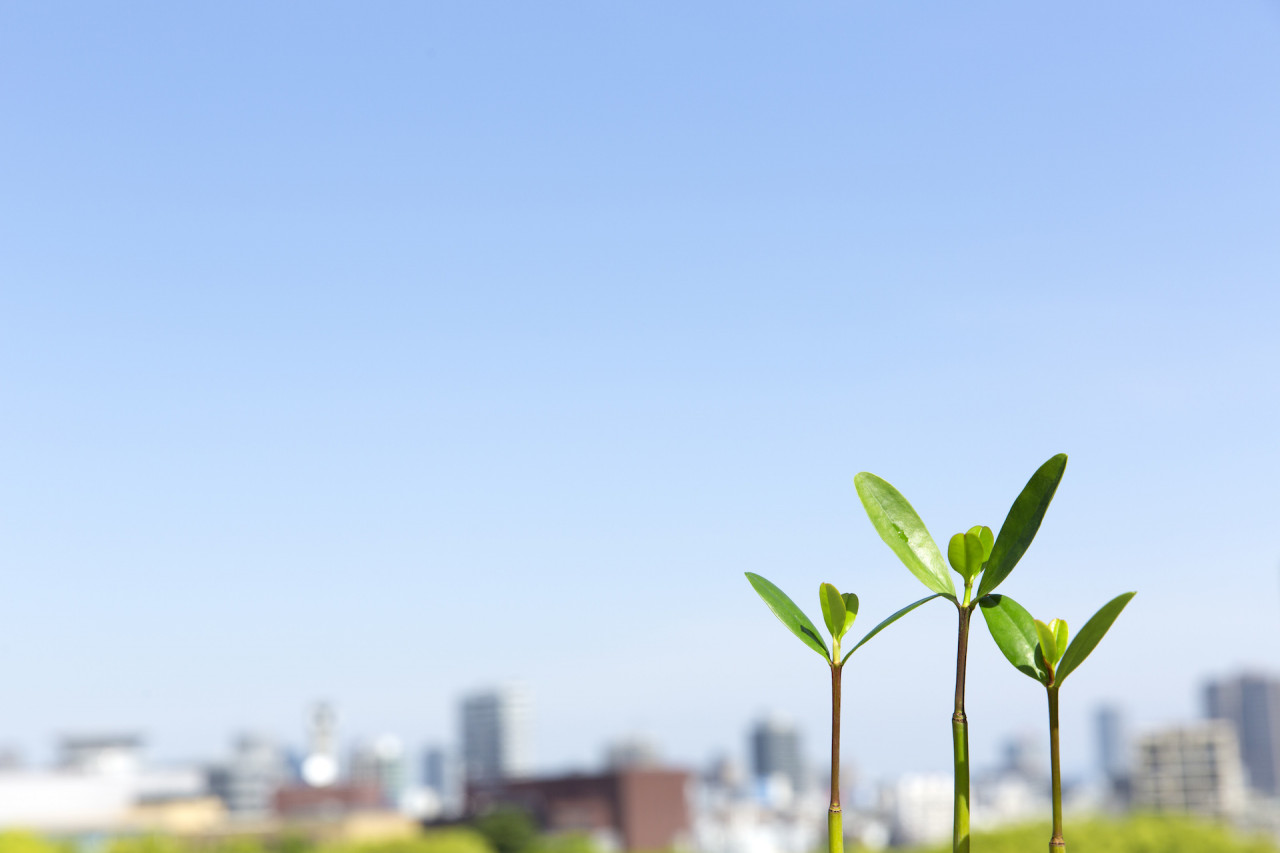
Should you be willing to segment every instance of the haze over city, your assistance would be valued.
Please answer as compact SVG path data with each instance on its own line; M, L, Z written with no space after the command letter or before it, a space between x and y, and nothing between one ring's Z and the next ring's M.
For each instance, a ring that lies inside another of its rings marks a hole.
M1140 593L1075 682L1062 712L1066 769L1080 775L1094 762L1090 716L1103 701L1125 708L1136 728L1197 716L1203 679L1248 668L1275 672L1280 612L1276 428L1280 301L1280 16L1274 3L1087 3L1061 8L985 2L965 4L430 4L176 7L9 4L0 10L0 469L1 667L9 693L0 741L40 758L61 732L140 731L158 756L216 755L242 729L295 737L315 700L333 701L351 737L394 731L414 745L455 739L459 695L514 680L529 688L534 765L550 770L595 764L610 740L641 732L687 765L743 748L749 723L772 711L796 720L817 760L828 728L825 670L760 604L742 572L765 574L815 614L822 580L861 596L857 634L924 592L873 532L852 485L855 473L873 470L906 493L939 541L979 523L996 528L1029 475L1054 452L1071 458L1043 528L1005 588L1033 609L1078 625L1115 593ZM953 615L930 604L861 650L845 674L845 754L868 776L948 768ZM1042 731L1045 699L975 631L968 702L975 761L993 762L1003 738Z

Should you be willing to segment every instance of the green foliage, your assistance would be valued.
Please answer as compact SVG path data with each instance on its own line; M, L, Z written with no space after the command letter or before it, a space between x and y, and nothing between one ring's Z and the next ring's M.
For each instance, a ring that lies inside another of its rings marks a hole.
M853 620L852 616L848 614L844 599L835 586L829 583L821 583L820 588L820 602L825 624L833 637L837 639L841 638L852 624Z
M1096 647L1124 608L1136 593L1127 592L1111 600L1089 619L1073 641L1068 646L1066 622L1057 618L1046 624L1034 618L1011 597L995 594L986 596L979 601L986 623L994 641L1009 661L1018 669L1046 686L1059 687L1065 679Z
M1148 815L1118 820L1095 819L1073 823L1066 839L1069 853L1280 853L1280 847L1264 839L1242 836L1222 826L1185 817ZM1043 850L1051 831L1046 823L975 834L973 849L986 853L1020 853ZM949 844L913 849L903 853L940 853L952 850Z
M1105 635L1120 613L1137 592L1128 592L1116 597L1101 608L1083 627L1073 642L1067 648L1058 671L1058 680L1059 684L1089 655Z
M1020 560L1034 538L1063 475L1067 461L1067 454L1057 454L1045 462L1032 476L1013 504L998 534L977 593L979 598L993 591L1008 575Z
M746 576L752 586L779 620L804 643L827 660L831 660L831 654L816 627L797 605L775 585L761 576L747 571Z
M855 487L871 522L882 539L912 573L933 592L955 598L955 589L939 549L923 522L907 499L894 486L870 472L861 472L855 476Z
M494 853L494 847L479 831L463 828L430 830L414 837L363 842L349 842L321 845L315 848L316 853Z
M916 601L895 612L878 624L861 639L844 657L841 662L842 665L855 651L891 624L925 603L939 597L945 597L941 592Z
M473 827L492 847L496 853L531 853L538 841L538 830L531 816L520 808L502 807L476 818L473 822Z
M0 832L0 853L72 853L74 846L67 842L57 842L49 840L28 832L11 830Z

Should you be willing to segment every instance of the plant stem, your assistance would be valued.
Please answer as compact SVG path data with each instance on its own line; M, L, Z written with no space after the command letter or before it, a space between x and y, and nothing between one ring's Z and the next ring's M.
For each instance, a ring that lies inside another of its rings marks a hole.
M1065 853L1066 846L1063 838L1059 734L1058 686L1048 686L1049 723L1050 729L1053 834L1049 843L1049 853Z
M967 853L970 849L970 822L969 799L970 794L968 729L964 703L968 635L972 606L960 606L959 619L955 705L952 721L953 738L954 780L953 853Z
M840 760L841 668L841 663L833 662L831 666L832 689L831 782L828 822L829 838L829 853L843 853L843 834L839 782Z

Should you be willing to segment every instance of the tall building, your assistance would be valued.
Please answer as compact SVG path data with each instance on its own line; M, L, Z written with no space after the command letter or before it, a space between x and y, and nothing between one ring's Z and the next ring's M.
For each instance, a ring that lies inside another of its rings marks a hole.
M349 768L349 780L352 785L371 788L377 791L380 803L384 808L397 808L407 788L407 778L404 749L400 740L393 735L384 735L368 743L360 744L352 749Z
M1204 688L1205 711L1208 718L1228 721L1234 726L1238 737L1241 759L1246 769L1249 787L1270 797L1280 795L1280 679L1254 674L1243 674L1231 678L1208 682Z
M779 779L785 780L791 793L797 793L805 790L805 771L799 735L794 725L779 717L773 716L760 721L751 729L750 737L751 771L756 780L767 785L775 785Z
M438 811L445 816L454 816L461 813L463 805L461 770L456 756L440 747L429 747L423 755L422 778L424 787L429 790L434 798Z
M1129 746L1122 713L1118 707L1111 705L1104 705L1097 709L1095 719L1098 752L1099 770L1104 780L1111 786L1129 777L1131 758L1129 752Z
M1221 720L1211 721L1149 733L1138 740L1132 783L1132 798L1136 808L1160 812L1184 812L1219 817L1239 814L1244 806L1245 789L1243 768L1239 756L1238 740L1233 726Z
M306 784L313 787L326 787L334 784L339 776L339 765L337 757L336 715L331 705L321 702L314 707L308 734L308 742L307 753L301 764L301 777Z
M526 694L516 686L474 693L464 698L461 707L462 746L464 775L467 783L489 783L527 775L531 768L528 732L529 718L529 703Z
M287 776L282 752L268 739L247 734L236 741L231 759L227 763L210 769L208 782L210 790L223 801L228 811L235 817L260 817L273 811L273 798Z

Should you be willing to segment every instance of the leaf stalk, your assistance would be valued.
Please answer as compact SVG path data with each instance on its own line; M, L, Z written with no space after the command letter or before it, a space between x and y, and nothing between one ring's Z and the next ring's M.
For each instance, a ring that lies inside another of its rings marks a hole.
M1058 698L1058 685L1052 685L1047 688L1048 699L1051 757L1051 777L1053 834L1049 843L1049 853L1065 853L1066 847L1063 836L1060 756Z
M968 853L970 846L970 801L969 750L967 718L964 707L968 636L973 606L958 606L959 615L955 699L955 708L952 716L954 777L953 853Z
M840 727L841 705L841 680L843 664L836 658L831 662L832 703L831 770L830 802L828 819L829 839L829 853L843 853L842 807L840 801Z

